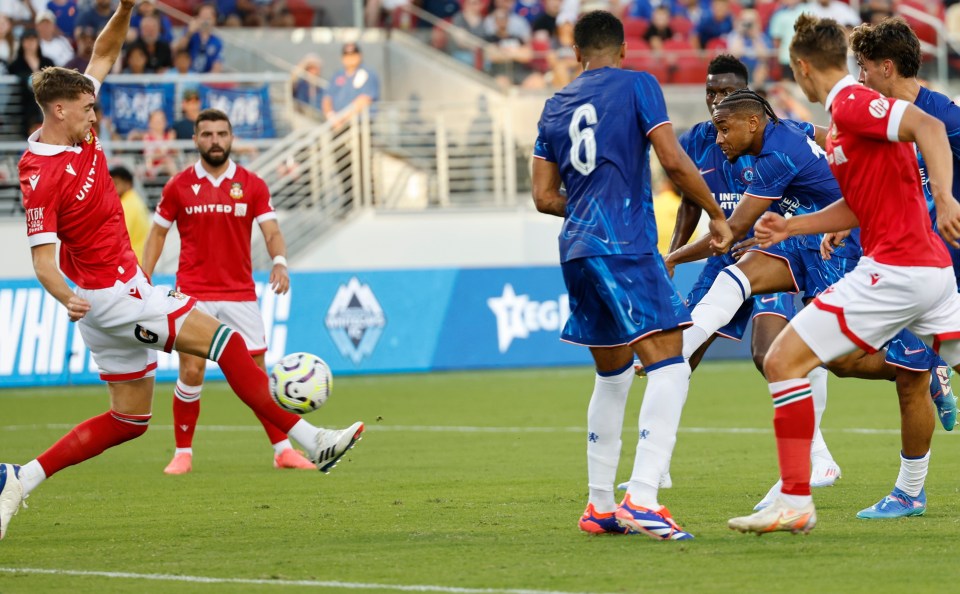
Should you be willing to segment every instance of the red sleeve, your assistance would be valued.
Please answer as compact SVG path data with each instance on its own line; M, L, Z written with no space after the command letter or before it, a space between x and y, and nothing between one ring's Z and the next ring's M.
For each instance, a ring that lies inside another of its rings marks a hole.
M255 220L259 223L278 218L274 210L267 185L260 177L251 172L250 177L250 184L254 191L251 203Z
M847 131L855 131L859 135L878 140L898 141L899 126L904 112L908 106L907 102L893 98L884 97L878 94L859 91L846 96L840 102L840 109L833 114L836 125Z
M180 209L180 202L176 184L180 176L175 176L168 181L165 185L162 192L161 199L156 208L154 215L154 222L161 226L169 229L176 220Z
M20 176L20 182L23 198L23 204L26 214L27 234L30 247L57 242L57 218L58 196L56 189L60 187L59 180L48 171L41 172L39 166L21 167Z

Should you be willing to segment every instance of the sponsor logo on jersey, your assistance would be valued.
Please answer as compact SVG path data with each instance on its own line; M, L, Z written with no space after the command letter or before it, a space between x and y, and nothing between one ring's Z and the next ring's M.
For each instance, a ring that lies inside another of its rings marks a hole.
M210 213L224 213L228 214L234 211L234 206L230 204L200 204L202 205L188 206L184 208L187 215Z
M239 203L235 205L234 212L235 216L242 217L246 216L247 210L247 203Z
M886 115L889 110L889 105L886 99L882 98L876 98L870 102L868 108L871 115L875 118L880 119L886 116Z
M135 328L134 335L137 340L146 344L156 344L159 339L158 335L137 324Z
M43 231L43 219L44 207L34 207L26 210L27 233L37 233Z
M242 199L244 195L242 185L238 182L233 182L231 186L229 193L230 197L236 200Z
M37 174L29 176L28 180L31 187L31 188L35 190L40 177L40 174Z
M848 160L841 146L839 145L833 147L832 151L828 155L828 163L831 165L835 165L839 166L847 162Z
M199 191L201 188L201 184L192 184L191 187L195 196L198 195Z
M86 179L80 189L75 196L75 200L81 201L85 199L88 193L92 188L95 182L95 176L97 160L97 155L94 153L93 161Z
M341 354L357 364L364 358L372 354L386 324L384 312L370 286L362 283L357 277L352 277L346 285L341 285L328 309L325 320L325 326Z
M528 339L532 333L543 331L555 332L562 328L569 316L569 297L565 293L556 300L534 301L525 294L517 294L512 284L506 283L500 296L487 299L487 304L496 317L497 326L498 348L500 353L506 353L515 339Z

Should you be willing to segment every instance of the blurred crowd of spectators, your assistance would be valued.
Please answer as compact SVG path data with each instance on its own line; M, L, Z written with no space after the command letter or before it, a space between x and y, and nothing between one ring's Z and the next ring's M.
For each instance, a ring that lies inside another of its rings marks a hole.
M860 0L857 10L843 0L367 0L367 25L433 29L430 36L433 45L454 57L498 77L502 83L534 88L563 86L579 71L572 55L572 27L579 13L600 8L616 13L624 20L628 49L625 67L650 71L664 83L703 83L708 59L721 52L733 53L749 66L754 86L791 77L787 52L796 18L804 12L834 19L848 28L894 15L898 3L908 4L940 19L945 15L945 0ZM913 21L922 40L930 35L929 27ZM438 20L445 21L456 28L439 25Z

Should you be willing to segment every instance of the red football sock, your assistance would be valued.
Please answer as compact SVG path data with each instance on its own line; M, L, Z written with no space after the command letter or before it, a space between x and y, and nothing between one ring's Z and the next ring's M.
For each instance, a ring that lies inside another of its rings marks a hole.
M219 364L231 388L261 419L267 421L285 434L300 420L299 416L281 409L270 396L267 375L254 361L248 351L245 343L239 334L222 325L215 334L208 357Z
M267 419L262 416L258 413L255 414L263 426L269 438L271 445L276 444L288 438L287 434L276 427Z
M200 394L202 386L187 386L178 380L174 393L173 406L173 415L176 447L182 449L191 448L194 435L200 411Z
M146 432L151 415L129 415L108 411L107 413L91 418L78 425L37 458L47 477L51 476L66 467L77 464L98 455L107 449L138 437Z
M774 424L781 476L783 483L781 492L788 495L810 495L810 452L815 426L815 417L810 383L807 378L769 383L769 387L775 408Z

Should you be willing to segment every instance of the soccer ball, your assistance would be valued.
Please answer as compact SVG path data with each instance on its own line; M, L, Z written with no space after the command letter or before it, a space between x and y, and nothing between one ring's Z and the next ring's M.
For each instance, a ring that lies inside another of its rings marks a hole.
M299 414L305 414L317 409L325 403L332 388L332 375L328 366L320 357L307 353L295 353L287 355L274 365L270 375L270 390L273 397L280 407L288 411Z

